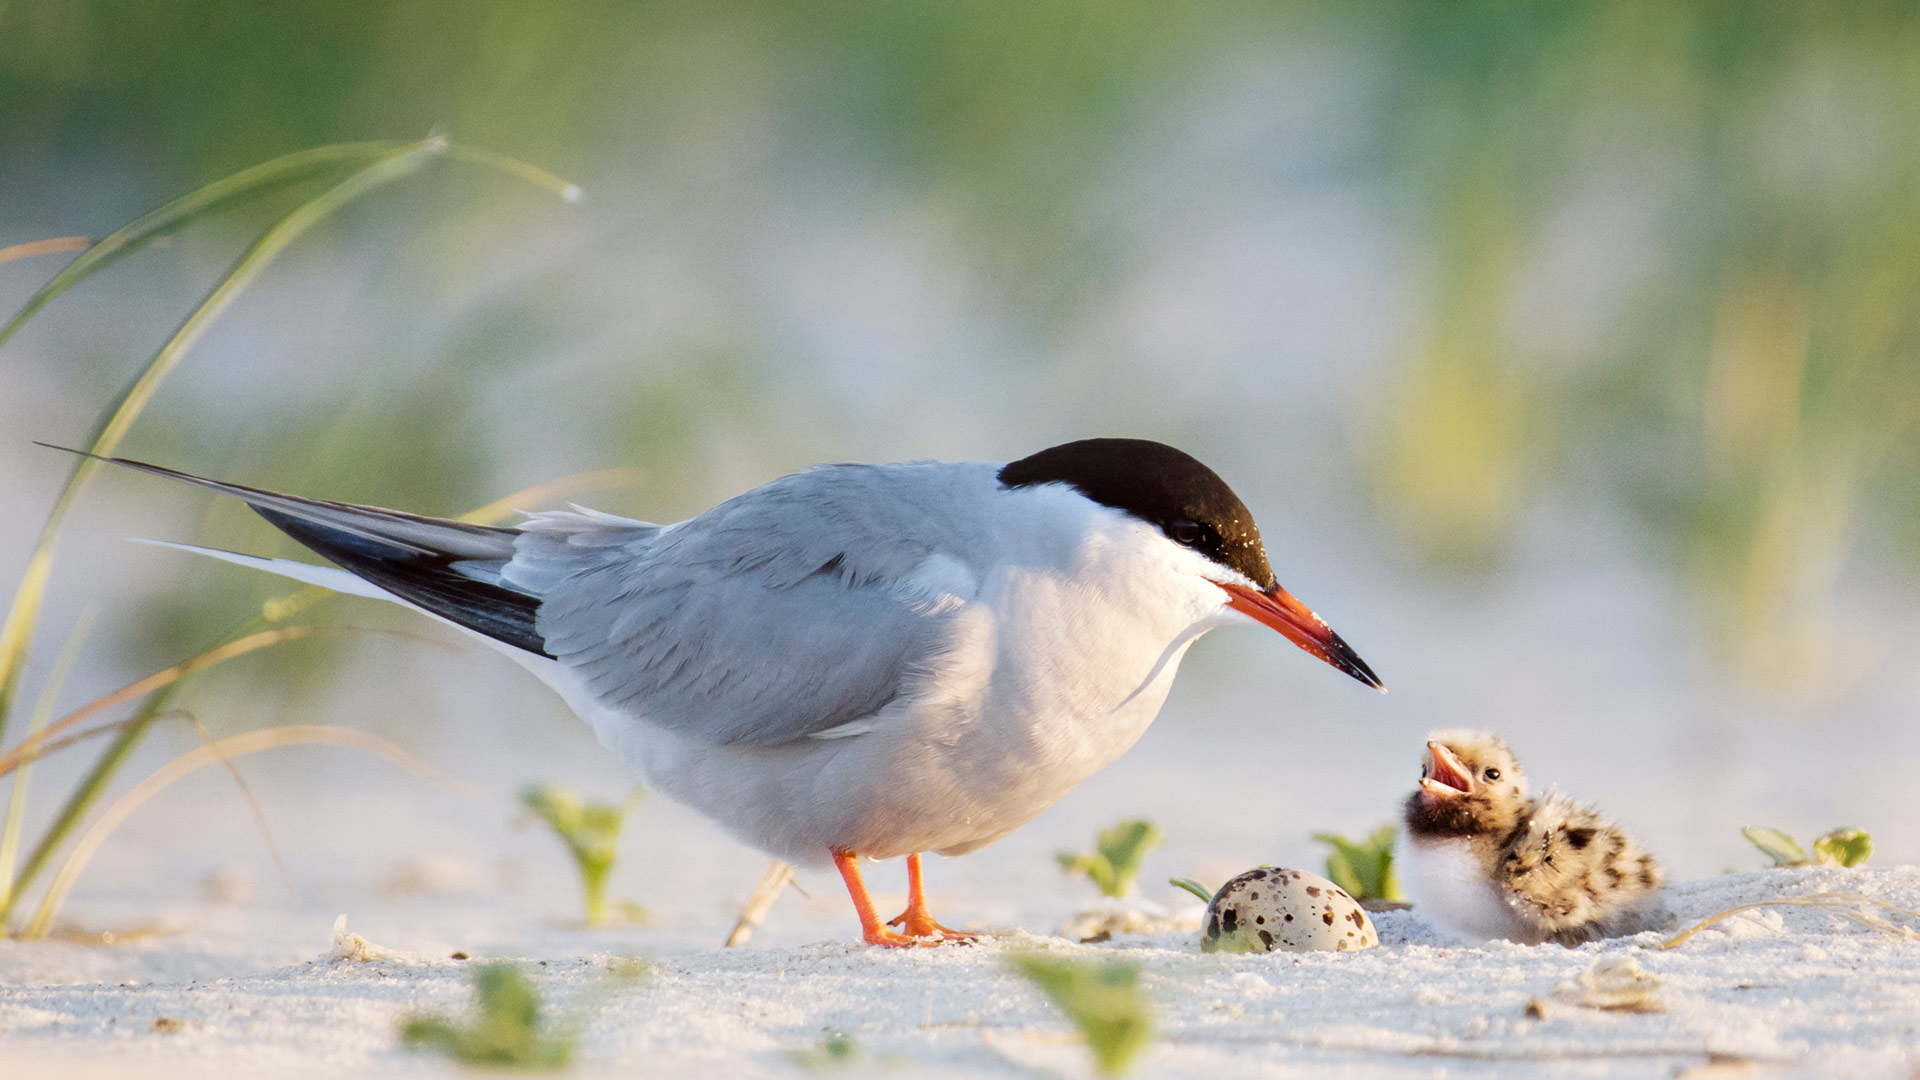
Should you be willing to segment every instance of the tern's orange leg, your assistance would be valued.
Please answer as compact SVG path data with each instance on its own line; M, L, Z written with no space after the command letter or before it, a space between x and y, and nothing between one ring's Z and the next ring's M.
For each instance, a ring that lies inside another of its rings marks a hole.
M906 863L908 876L909 898L907 910L886 925L901 927L905 934L918 939L933 938L946 941L969 942L975 940L975 935L947 928L935 921L929 910L926 902L920 853L907 855Z
M886 947L908 947L920 944L914 937L888 930L880 921L857 866L857 857L853 852L834 850L833 858L852 899L862 926L864 940L871 945Z

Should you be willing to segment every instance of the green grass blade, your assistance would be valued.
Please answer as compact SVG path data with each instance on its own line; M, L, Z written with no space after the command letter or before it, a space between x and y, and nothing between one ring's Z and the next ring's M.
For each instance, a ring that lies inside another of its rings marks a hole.
M0 827L0 910L8 906L14 887L14 874L19 842L24 823L31 765L28 761L14 773L4 827ZM39 733L52 718L59 694L64 688L95 620L97 609L89 607L82 615L72 630L42 691L31 718L29 735Z
M1211 904L1214 892L1192 878L1168 878L1168 883L1184 890L1200 899L1204 903Z
M92 245L39 289L5 325L0 327L0 344L4 344L28 319L65 291L156 237L179 228L200 217L341 168L353 162L375 158L405 150L411 143L387 141L334 144L293 153L225 177L141 216Z
M519 178L550 191L568 202L577 202L583 195L580 187L530 163L479 147L448 143L442 152L449 158L488 167Z

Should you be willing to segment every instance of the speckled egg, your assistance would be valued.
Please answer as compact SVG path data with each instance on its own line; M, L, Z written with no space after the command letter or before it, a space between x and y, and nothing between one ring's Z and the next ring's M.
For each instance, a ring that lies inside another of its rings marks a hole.
M1350 951L1377 947L1379 938L1367 914L1348 893L1321 876L1296 869L1261 867L1232 878L1215 894L1207 909L1201 946L1205 952Z

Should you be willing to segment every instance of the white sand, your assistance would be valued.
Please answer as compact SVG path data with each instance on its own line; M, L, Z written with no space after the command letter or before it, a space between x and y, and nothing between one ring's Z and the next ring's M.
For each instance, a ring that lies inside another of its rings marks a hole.
M1657 934L1583 947L1445 944L1412 912L1380 915L1381 948L1362 954L1203 956L1191 932L1082 945L1013 929L980 946L911 952L871 950L845 941L714 949L673 928L599 935L554 928L495 907L434 896L396 898L362 931L395 954L364 961L334 958L331 922L311 906L193 904L164 913L186 932L112 947L17 942L0 945L0 1063L6 1076L172 1075L375 1075L436 1073L445 1066L397 1047L395 1021L411 1009L464 1010L472 962L444 958L454 949L524 959L551 1001L604 988L615 953L649 953L655 970L598 1012L580 1050L581 1073L728 1077L797 1074L786 1053L813 1046L829 1028L852 1035L868 1071L962 1076L1086 1075L1086 1055L1057 1014L1002 966L1006 950L1025 947L1084 957L1123 955L1145 966L1161 1033L1138 1070L1145 1076L1538 1076L1745 1075L1910 1076L1920 1059L1920 943L1891 940L1817 911L1777 907L1741 916L1664 953ZM1825 890L1857 892L1920 908L1920 867L1750 872L1686 883L1671 890L1670 904L1682 925L1738 903ZM1606 1012L1576 1004L1575 980L1599 958L1626 954L1655 978L1657 1013ZM775 913L830 934L843 922L792 896ZM1532 999L1546 1003L1543 1018L1526 1015Z

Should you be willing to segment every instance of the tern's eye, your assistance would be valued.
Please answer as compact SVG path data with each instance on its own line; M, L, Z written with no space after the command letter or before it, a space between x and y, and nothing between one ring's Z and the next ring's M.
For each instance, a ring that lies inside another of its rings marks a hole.
M1167 530L1170 537L1178 543L1189 546L1196 544L1201 540L1203 532L1202 526L1197 522L1189 520L1180 520L1172 523Z
M1484 776L1487 781L1496 781L1500 779L1501 775L1501 771L1496 767L1488 767L1484 772Z

